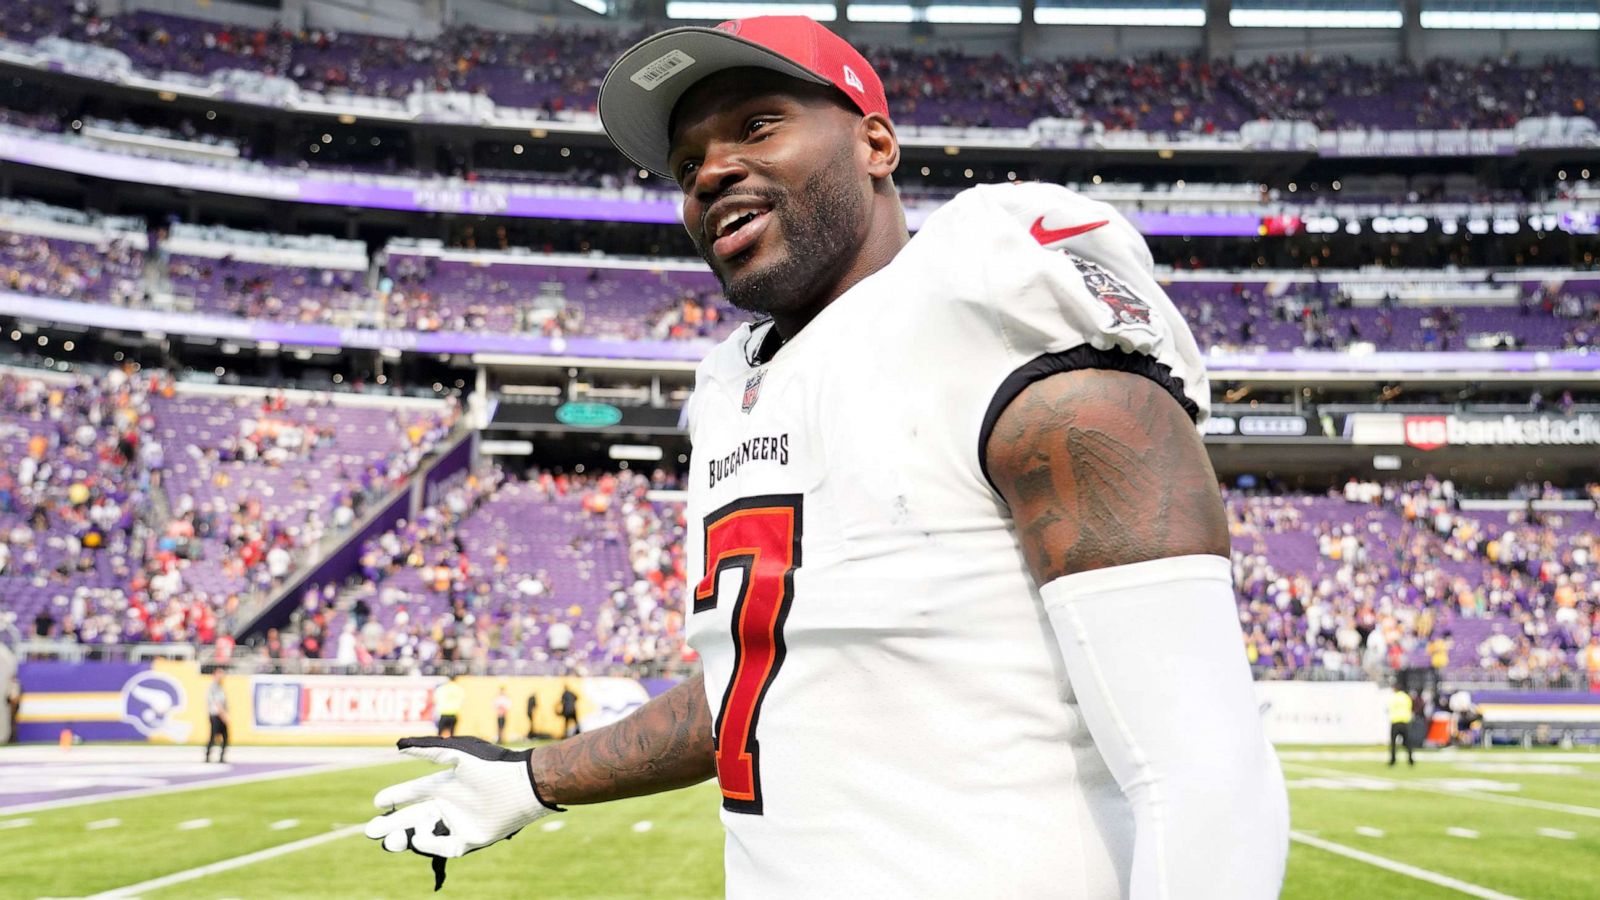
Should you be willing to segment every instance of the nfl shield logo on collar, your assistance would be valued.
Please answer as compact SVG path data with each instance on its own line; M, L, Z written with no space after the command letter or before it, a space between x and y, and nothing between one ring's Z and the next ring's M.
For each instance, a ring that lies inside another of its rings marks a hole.
M745 386L742 402L742 409L743 413L749 413L759 398L761 385L764 378L764 371L758 370L749 377Z

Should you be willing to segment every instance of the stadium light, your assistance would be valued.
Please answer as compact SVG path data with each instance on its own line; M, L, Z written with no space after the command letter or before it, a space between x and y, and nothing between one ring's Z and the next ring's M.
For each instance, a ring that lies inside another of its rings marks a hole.
M1152 26L1181 27L1200 27L1206 24L1207 19L1205 9L1197 7L1036 7L1034 21L1042 25Z
M1366 9L1298 9L1234 8L1229 13L1229 25L1240 28L1333 28L1400 29L1403 23L1403 16L1400 10Z
M1020 24L1021 20L1020 6L929 5L927 9L927 21L936 24Z
M526 456L532 454L534 450L534 446L531 441L523 440L480 440L478 450L482 455Z
M1600 31L1600 12L1522 12L1504 11L1422 10L1419 21L1423 29L1483 30Z
M986 5L938 4L919 9L906 4L888 4L854 3L847 6L847 20L859 22L895 23L927 22L937 24L1021 24L1021 7Z
M719 0L670 0L667 4L667 15L669 19L707 20L717 21L768 15L803 15L820 22L830 22L836 19L836 7L832 4L810 3L754 2L723 2Z
M847 6L847 20L857 22L898 23L909 23L913 21L913 7L902 4L860 4L852 3Z
M661 460L665 454L661 446L651 445L639 445L613 444L608 449L608 455L611 459L648 462Z

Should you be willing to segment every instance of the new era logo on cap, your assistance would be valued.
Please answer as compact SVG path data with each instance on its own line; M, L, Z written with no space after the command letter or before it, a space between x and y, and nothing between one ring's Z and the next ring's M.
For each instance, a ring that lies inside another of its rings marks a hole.
M842 66L844 80L846 84L856 89L857 92L865 93L865 88L859 78L849 65Z

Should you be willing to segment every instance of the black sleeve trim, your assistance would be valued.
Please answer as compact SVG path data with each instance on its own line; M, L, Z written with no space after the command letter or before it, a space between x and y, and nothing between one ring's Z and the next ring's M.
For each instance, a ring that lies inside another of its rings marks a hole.
M1192 421L1198 421L1199 410L1195 402L1185 395L1183 378L1174 375L1169 367L1146 355L1116 350L1100 350L1086 343L1068 350L1042 355L1018 368L1004 379L986 410L980 431L977 450L980 469L992 488L999 492L988 472L987 457L987 443L1002 413L1022 391L1035 382L1053 375L1084 369L1098 369L1125 372L1146 377L1166 390L1180 405Z

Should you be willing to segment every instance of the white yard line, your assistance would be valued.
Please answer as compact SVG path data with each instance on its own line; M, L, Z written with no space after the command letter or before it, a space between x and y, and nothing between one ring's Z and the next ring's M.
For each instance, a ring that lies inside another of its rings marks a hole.
M1457 827L1450 827L1445 830L1448 836L1465 839L1476 839L1481 835L1476 830Z
M1369 826L1357 826L1354 830L1359 835L1372 838L1383 838L1385 835L1385 830Z
M1400 788L1501 804L1566 813L1600 819L1600 808L1558 803L1528 798L1470 791L1447 790L1434 786L1335 769L1328 769L1285 761L1282 767L1326 776L1348 778L1354 777L1365 778L1391 783Z
M34 820L30 818L19 818L2 821L0 821L0 831L15 829L26 827L32 824Z
M15 806L0 806L0 816L72 807L110 801L244 784L339 771L403 761L402 759L384 759L360 762L318 765L215 779L206 781L115 791Z
M88 900L98 900L102 898L130 898L171 886L283 856L360 833L364 826L354 825L345 828L187 870L93 895Z
M1419 763L1475 762L1490 759L1494 761L1534 761L1567 764L1585 764L1600 765L1600 754L1581 752L1564 753L1499 749L1494 750L1491 757L1478 756L1479 751L1452 749L1432 751L1427 755L1418 757ZM1388 760L1385 750L1315 751L1280 749L1277 754L1281 760L1298 761L1353 761L1382 762Z
M118 827L122 824L120 818L108 818L88 822L85 826L86 830L101 830Z
M1539 828L1537 833L1542 836L1562 840L1574 840L1578 835L1574 832L1562 829L1548 828Z
M1484 887L1339 844L1299 832L1291 831L1290 836L1293 841L1320 849L1405 876L1486 900L1517 900L1517 898Z
M276 831L285 830L293 828L300 824L300 820L296 819L285 819L273 822L269 826L270 829Z
M188 820L178 824L178 830L196 830L210 827L212 824L212 820L208 818L197 818L199 819Z

